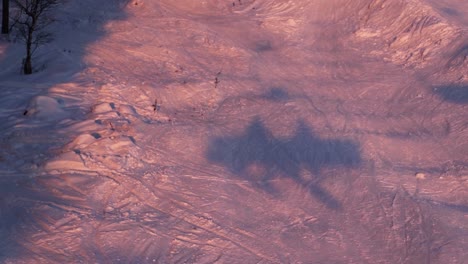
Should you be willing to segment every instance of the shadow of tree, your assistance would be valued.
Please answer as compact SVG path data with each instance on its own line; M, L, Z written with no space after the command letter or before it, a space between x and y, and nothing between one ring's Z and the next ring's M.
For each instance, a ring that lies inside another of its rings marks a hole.
M468 104L468 85L449 85L447 86L436 87L433 89L434 93L444 100L454 103L459 104Z
M236 136L228 136L216 138L209 142L206 155L208 160L225 166L233 173L250 181L255 186L270 192L276 191L268 182L275 177L289 177L299 184L305 186L312 195L331 209L340 209L341 203L317 183L310 183L301 177L301 170L306 169L319 179L322 168L327 167L345 167L350 168L359 166L361 162L360 150L358 144L350 140L336 139L322 139L314 135L312 129L303 121L299 121L294 136L287 138L275 138L262 122L257 116L250 124L242 135ZM261 178L257 179L251 176L248 168L253 165L259 165L266 169Z
M104 3L88 1L64 1L57 11L59 27L50 29L62 31L73 30L67 36L74 39L57 39L44 48L45 52L39 52L34 61L36 68L40 68L39 64L56 60L55 69L46 68L29 76L18 77L22 53L18 53L20 43L9 43L0 57L1 72L0 93L2 97L8 96L16 99L7 101L12 103L0 105L1 118L3 122L0 147L9 146L11 159L3 158L0 154L0 167L5 170L0 172L0 244L0 262L21 261L47 263L63 263L71 261L59 248L67 245L58 245L39 246L33 235L39 232L46 233L51 230L54 223L75 211L63 208L79 208L86 201L87 197L78 197L83 200L67 198L83 196L69 191L70 196L61 195L60 189L68 188L64 182L63 186L56 185L57 180L45 173L40 167L26 168L30 158L40 154L44 157L54 157L56 154L53 149L70 141L75 135L63 132L64 124L49 122L45 124L28 125L29 120L22 115L28 101L38 95L47 95L52 87L59 84L77 81L75 74L82 70L88 46L106 36L105 26L109 21L126 19L127 15L124 8L131 0L111 0ZM83 114L75 109L69 109L74 119L68 125L82 121ZM88 259L76 257L77 262L94 262L91 255ZM65 67L64 72L69 73L58 76L53 76L61 67ZM87 211L75 213L81 217L86 217ZM22 147L14 148L10 146L15 144ZM18 67L10 65L18 61ZM89 12L88 16L78 14ZM68 43L73 46L61 46ZM18 87L12 86L11 83L15 83ZM46 60L45 56L53 57ZM83 185L83 189L89 186Z

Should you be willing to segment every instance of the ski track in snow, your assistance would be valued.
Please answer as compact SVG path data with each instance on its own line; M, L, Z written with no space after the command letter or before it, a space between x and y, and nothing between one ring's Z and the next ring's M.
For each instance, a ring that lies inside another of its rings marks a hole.
M193 1L112 0L106 5L85 0L65 3L57 10L56 40L38 50L36 61L46 67L31 76L19 76L17 59L21 57L21 43L0 41L0 171L0 263L463 263L467 258L468 169L466 23L466 4L456 0L439 2L430 0L366 1L275 1L271 0Z

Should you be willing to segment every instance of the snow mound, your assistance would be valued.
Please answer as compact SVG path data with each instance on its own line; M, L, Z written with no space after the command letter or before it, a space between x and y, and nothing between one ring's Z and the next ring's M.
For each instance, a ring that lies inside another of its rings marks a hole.
M359 11L359 28L355 31L355 35L359 40L384 41L385 48L380 47L372 53L382 56L387 60L397 64L415 68L424 68L433 64L440 65L441 55L446 62L446 58L459 57L457 50L464 47L463 43L466 38L462 30L453 23L451 23L432 7L421 1L369 1L371 2Z
M48 121L56 120L60 120L65 118L69 115L64 109L64 104L62 100L47 96L41 95L33 98L29 105L24 113L24 115L28 116L32 116L38 119L43 120L50 120Z

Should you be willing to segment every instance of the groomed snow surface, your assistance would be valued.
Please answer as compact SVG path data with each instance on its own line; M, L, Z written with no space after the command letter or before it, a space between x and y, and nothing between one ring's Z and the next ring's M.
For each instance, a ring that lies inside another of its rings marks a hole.
M38 49L33 62L37 72L28 76L19 74L24 47L13 35L0 40L0 263L392 263L468 263L468 7L465 0L203 0L63 1L55 11L54 41Z

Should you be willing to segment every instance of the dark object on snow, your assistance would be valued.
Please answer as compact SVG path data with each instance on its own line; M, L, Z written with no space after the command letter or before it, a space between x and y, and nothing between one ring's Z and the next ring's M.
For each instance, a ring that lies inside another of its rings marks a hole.
M222 71L219 71L216 75L214 83L216 89L220 81L219 78L220 74L221 76Z
M155 113L158 109L158 103L156 98L153 105L152 103L153 110Z

